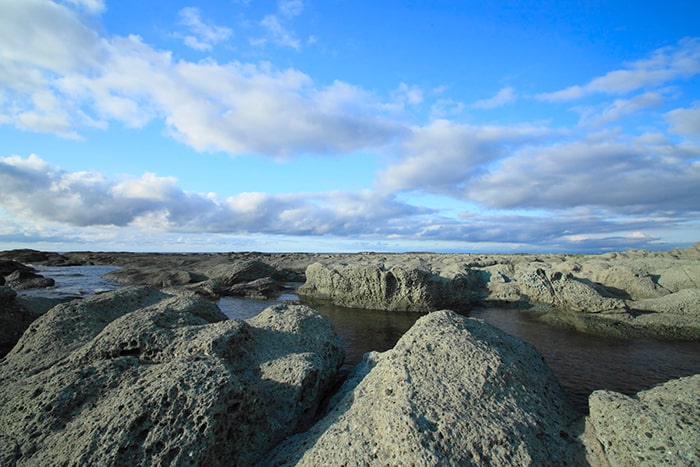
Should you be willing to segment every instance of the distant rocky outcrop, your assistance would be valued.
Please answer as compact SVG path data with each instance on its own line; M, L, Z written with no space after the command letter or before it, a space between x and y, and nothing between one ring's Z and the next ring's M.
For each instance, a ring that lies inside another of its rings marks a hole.
M594 391L589 398L590 413L586 423L586 436L591 452L597 452L599 465L622 466L642 465L655 466L685 466L700 465L700 374L670 381L647 390L641 391L632 397L606 390Z
M511 306L542 311L541 320L573 327L582 331L624 338L646 336L680 339L700 339L700 243L691 248L659 253L639 251L601 255L444 255L424 253L387 255L369 254L350 255L310 264L306 272L306 282L297 292L307 301L329 301L340 306L386 310L429 311L440 308L467 309L474 306Z
M577 417L553 374L533 347L481 321L460 316L450 311L437 311L422 317L388 352L368 354L333 400L328 414L308 431L291 438L277 447L263 463L270 465L581 465L586 455L573 424Z
M151 288L131 287L59 305L34 322L0 365L0 465L250 465L281 440L309 424L343 360L342 346L327 320L305 306L281 305L269 308L250 321L228 320L213 303L196 297L168 295Z
M477 271L457 266L449 270L434 272L427 263L407 261L403 264L398 264L389 266L382 262L368 264L364 262L332 264L314 263L306 269L306 283L298 289L299 295L314 300L327 300L344 307L374 309L413 311L423 312L445 307L459 307L473 302L485 285L484 276Z

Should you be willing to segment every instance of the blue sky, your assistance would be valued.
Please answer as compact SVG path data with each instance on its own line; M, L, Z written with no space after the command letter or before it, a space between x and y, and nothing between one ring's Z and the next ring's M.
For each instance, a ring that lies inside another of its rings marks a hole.
M688 1L484 2L457 1L235 0L206 1L0 0L0 249L175 251L368 251L527 252L601 252L631 248L666 249L700 242L700 6Z

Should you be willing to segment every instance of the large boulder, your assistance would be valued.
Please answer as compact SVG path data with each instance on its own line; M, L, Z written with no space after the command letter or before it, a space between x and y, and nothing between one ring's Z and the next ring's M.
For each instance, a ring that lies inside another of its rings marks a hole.
M332 408L326 416L309 430L290 439L278 446L265 461L267 465L577 465L584 459L584 451L571 424L577 417L553 374L532 346L481 321L463 317L451 311L437 311L422 317L388 352L368 354L330 404Z
M607 464L613 466L645 465L654 466L700 465L700 374L670 381L639 393L633 397L606 390L594 391L589 398L590 414L587 420L586 431L592 450L598 450Z
M213 303L191 296L173 296L145 287L124 289L57 306L35 322L0 366L0 465L28 464L35 465L251 465L282 439L305 427L312 418L343 360L342 347L329 322L308 307L281 305L269 308L250 321L228 320Z

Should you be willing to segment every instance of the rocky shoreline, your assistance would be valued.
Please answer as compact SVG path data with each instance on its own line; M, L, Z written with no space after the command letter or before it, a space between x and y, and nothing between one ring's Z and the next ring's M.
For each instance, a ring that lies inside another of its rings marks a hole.
M448 255L425 253L294 254L236 253L223 254L51 253L21 250L0 253L5 281L19 266L109 264L122 267L109 275L126 288L64 303L31 303L16 295L21 274L0 288L0 318L24 333L0 364L0 464L5 465L67 464L272 465L366 464L461 465L691 465L700 461L700 375L674 380L631 397L609 391L597 391L590 395L590 414L583 418L573 410L550 369L533 347L483 322L454 313L474 306L495 305L541 310L540 319L590 332L625 338L643 336L696 340L700 338L700 246L660 253L637 251L599 255ZM304 283L297 291L306 303L328 301L342 306L427 312L388 352L368 354L339 389L339 373L344 350L328 321L310 307L297 304L277 305L249 320L228 320L211 300L224 296L273 297L289 283ZM24 272L26 280L40 280L30 270Z

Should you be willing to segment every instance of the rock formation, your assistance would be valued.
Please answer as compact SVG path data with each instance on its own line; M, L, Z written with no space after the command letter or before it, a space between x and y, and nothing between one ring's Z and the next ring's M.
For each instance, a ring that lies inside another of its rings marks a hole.
M679 339L700 339L700 243L691 248L663 253L639 251L601 255L444 255L423 253L387 255L369 254L349 255L310 264L306 272L306 282L297 292L308 301L329 301L339 306L391 310L429 311L444 307L464 309L474 306L512 306L550 312L542 315L543 320L576 328L582 331L625 338L645 336Z
M307 426L344 359L341 346L328 321L306 306L272 306L250 321L228 320L213 303L190 296L171 296L150 288L129 288L59 305L32 324L12 351L0 363L0 464L68 465L249 465L284 438Z
M0 260L0 277L3 277L3 284L11 287L15 290L23 290L36 288L52 287L55 283L54 279L47 278L37 273L35 269L13 260Z
M591 449L599 452L600 464L614 466L646 465L655 466L700 465L700 374L671 381L647 390L639 392L634 398L606 390L596 391L589 396L590 414L587 420L586 433Z
M399 341L393 349L383 353L369 353L331 403L330 412L308 431L291 438L277 447L263 464L279 465L578 465L585 457L584 450L571 427L576 415L554 376L533 347L481 321L463 317L449 311L436 311L421 318Z

